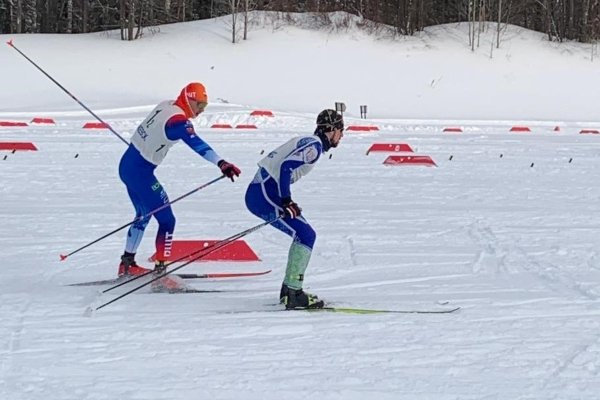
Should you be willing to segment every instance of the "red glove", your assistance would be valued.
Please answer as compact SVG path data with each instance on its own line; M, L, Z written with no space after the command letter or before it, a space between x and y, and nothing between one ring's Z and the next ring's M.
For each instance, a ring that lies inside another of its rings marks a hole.
M288 218L292 218L293 219L299 217L301 214L302 209L298 206L298 204L293 201L289 197L287 198L283 198L282 201L282 206L284 210L284 216Z
M233 164L229 163L228 162L224 160L220 160L217 164L221 171L224 175L231 179L232 183L234 181L234 177L239 177L241 170Z

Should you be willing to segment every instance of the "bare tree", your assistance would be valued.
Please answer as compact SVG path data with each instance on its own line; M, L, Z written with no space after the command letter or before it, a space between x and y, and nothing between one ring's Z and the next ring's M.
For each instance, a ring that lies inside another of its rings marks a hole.
M471 47L471 51L475 51L475 46L476 24L477 19L479 4L479 0L470 0L469 3L469 43Z
M66 12L67 16L66 21L66 33L72 33L73 31L73 0L66 0L65 5L66 3Z
M477 47L481 46L480 45L480 38L481 34L485 29L485 23L486 15L485 10L486 4L485 0L479 0L478 11L478 24L477 43Z
M139 2L139 13L137 27L135 37L135 39L139 39L142 35L144 22L144 17L146 6L146 0L138 0Z
M243 0L244 2L243 7L244 5L244 23L243 40L247 40L248 32L249 17L249 13L256 5L254 1L250 0Z
M590 5L590 0L582 0L582 26L581 39L579 39L583 42L587 42L590 38L590 34L589 33L591 29L590 28L588 24L589 13Z
M127 26L127 39L130 40L134 40L133 31L134 31L135 23L135 11L136 1L134 0L128 0L127 3L128 7Z
M241 0L228 0L228 1L230 8L231 16L232 38L232 43L236 43L237 28L238 12L238 8Z
M22 27L23 13L22 0L16 0L16 3L14 11L15 23L15 33L22 33Z
M497 25L497 32L496 48L500 48L500 33L501 29L502 9L502 0L498 0L498 6Z
M88 22L89 4L89 0L81 0L82 4L81 6L82 10L81 14L82 24L82 33L87 33L89 28L88 27Z
M569 32L569 34L572 34L574 25L575 17L574 15L575 11L575 7L574 0L570 0L569 5L569 10L568 15L569 13L568 21L567 32Z
M126 0L120 0L119 14L120 18L119 20L120 24L120 32L121 40L126 40L125 33L126 13Z

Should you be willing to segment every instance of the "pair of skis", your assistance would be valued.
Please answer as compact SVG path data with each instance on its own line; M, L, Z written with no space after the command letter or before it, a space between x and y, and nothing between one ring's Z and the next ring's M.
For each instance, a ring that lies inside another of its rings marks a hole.
M224 273L191 274L171 274L182 279L215 279L226 278L249 277L264 275L270 273L271 269L266 271L256 272ZM117 278L111 279L76 283L70 284L66 286L100 286L109 285L111 286L124 284L133 277L129 276L122 276ZM163 292L174 294L207 293L213 293L224 292L221 290L204 290L198 289L186 288L183 290L160 290Z
M298 308L291 310L287 310L278 305L273 305L278 308L272 308L260 310L240 310L224 311L225 314L240 314L245 313L268 312L305 311L303 312L326 312L363 315L382 314L449 314L459 310L459 307L425 310L403 310L373 309L349 307L340 307L326 306L322 308L313 309L303 308ZM183 279L216 279L227 278L250 277L265 275L272 271L267 269L266 271L254 272L224 273L190 274L172 274ZM113 279L75 283L67 286L90 286L113 285L119 284L124 282L131 277L121 277ZM209 290L188 289L173 293L214 293L223 292L220 290Z
M271 272L271 270L265 270L267 271L253 272L225 273L189 274L171 274L184 279L216 279L227 278L250 277L265 275ZM122 283L133 277L130 276L124 276L112 279L76 283L70 284L66 286L91 286L114 285Z

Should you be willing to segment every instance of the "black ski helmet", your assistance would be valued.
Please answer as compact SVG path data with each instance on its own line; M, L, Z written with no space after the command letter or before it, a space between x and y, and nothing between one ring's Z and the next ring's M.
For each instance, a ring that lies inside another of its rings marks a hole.
M329 132L335 129L344 129L344 124L342 115L332 109L326 109L318 114L316 122L317 126L317 130L323 132Z

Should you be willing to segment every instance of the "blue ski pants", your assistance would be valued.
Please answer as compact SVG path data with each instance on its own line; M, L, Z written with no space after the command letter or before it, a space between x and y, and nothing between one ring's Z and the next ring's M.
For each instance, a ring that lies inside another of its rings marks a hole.
M150 219L149 213L169 202L168 195L153 173L156 166L143 159L136 149L131 144L129 148L124 154L119 165L119 174L121 179L126 186L128 194L135 209L135 218L145 217L131 225L128 231L125 252L136 253ZM157 260L165 260L170 254L176 220L171 207L167 206L153 214L159 225L155 243Z
M283 213L283 209L281 206L281 199L278 188L277 182L263 170L259 170L254 179L248 187L245 196L245 202L249 211L258 217L266 221L272 220ZM275 222L272 226L292 237L294 241L298 242L311 249L313 248L316 238L316 232L302 215L294 219L286 217Z

